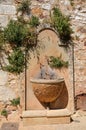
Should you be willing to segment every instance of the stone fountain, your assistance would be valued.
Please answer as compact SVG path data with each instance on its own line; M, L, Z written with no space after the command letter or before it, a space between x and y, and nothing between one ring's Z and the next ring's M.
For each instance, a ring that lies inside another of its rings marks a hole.
M69 68L64 68L59 70L51 69L44 60L43 58L45 55L48 56L52 56L59 57L62 53L62 57L64 60L68 60L68 52L64 48L59 46L59 39L57 35L54 31L48 29L44 29L46 30L41 31L38 36L38 41L45 47L41 49L40 50L40 56L41 62L40 60L40 65L38 64L38 60L35 56L35 59L33 54L31 57L31 59L28 70L27 71L27 93L26 98L27 96L27 102L26 107L27 105L27 110L23 111L22 115L23 119L23 124L26 125L45 125L56 124L60 123L61 124L66 123L70 123L70 117L72 113L73 115L74 109L74 105L73 86L73 80L72 76L73 72L71 71L70 73L70 67L72 67L73 66L69 66ZM72 60L72 58L70 55L70 59Z

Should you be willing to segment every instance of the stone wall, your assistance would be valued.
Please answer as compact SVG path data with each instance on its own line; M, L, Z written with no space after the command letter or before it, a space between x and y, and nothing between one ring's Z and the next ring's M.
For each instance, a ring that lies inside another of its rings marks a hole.
M75 93L76 95L84 93L86 93L86 1L82 0L84 1L79 1L81 0L77 1L76 0L74 8L71 14L71 19L72 27L74 31L74 44L75 42L74 49L74 58L75 74Z
M15 19L16 17L16 8L14 3L13 0L1 0L0 3L0 20L1 26L4 26L5 27L10 19L12 18Z
M61 9L63 13L69 16L70 16L72 28L74 32L73 34L74 50L74 63L75 87L75 94L85 93L86 91L86 1L84 0L74 0L73 5L73 6L71 5L70 0L31 0L31 14L34 15L38 16L40 19L41 24L43 25L44 21L44 19L48 19L50 14L51 9L56 6L57 6ZM0 71L0 101L5 101L11 98L13 98L20 95L20 89L21 91L21 92L24 96L24 74L21 74L20 79L14 75L8 73L1 70ZM0 22L1 26L5 27L10 19L16 19L16 4L22 0L0 0ZM72 76L72 61L69 59L70 61L70 78L71 84L73 83ZM72 51L73 50L69 51L69 57L72 55ZM21 85L21 80L22 82L23 85Z

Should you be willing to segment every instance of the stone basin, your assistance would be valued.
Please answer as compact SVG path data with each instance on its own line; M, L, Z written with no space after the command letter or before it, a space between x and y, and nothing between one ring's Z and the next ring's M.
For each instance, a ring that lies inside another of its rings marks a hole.
M50 80L46 79L30 79L30 81L32 85L33 90L35 95L38 99L40 102L47 103L53 102L55 100L59 97L63 89L64 83L64 79L62 78L58 79L51 79L53 80L49 79Z

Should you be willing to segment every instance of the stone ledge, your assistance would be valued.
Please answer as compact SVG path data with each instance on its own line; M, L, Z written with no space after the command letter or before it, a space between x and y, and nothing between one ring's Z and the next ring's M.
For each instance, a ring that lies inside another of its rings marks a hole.
M47 117L58 117L56 116L61 117L65 116L63 117L67 116L70 116L71 114L71 112L67 109L62 109L58 110L47 110Z
M45 117L47 114L47 110L26 110L28 111L23 111L22 116L23 118L36 117Z
M31 110L23 111L22 116L23 118L32 117L56 117L59 116L57 117L66 116L70 116L71 114L71 112L67 109L62 109L58 110Z
M36 124L40 125L44 125L43 124L45 125L52 124L66 124L70 123L71 119L70 117L71 113L68 109L62 109L60 110L31 110L23 111L22 118L23 116L23 122L24 126L29 125L38 125Z

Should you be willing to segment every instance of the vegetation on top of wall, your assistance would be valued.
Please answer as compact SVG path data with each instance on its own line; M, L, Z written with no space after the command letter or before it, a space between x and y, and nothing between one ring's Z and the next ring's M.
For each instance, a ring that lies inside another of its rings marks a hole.
M60 58L62 57L57 57L51 56L49 59L49 65L53 68L59 68L64 67L68 67L68 61L64 61Z
M8 24L6 28L4 30L5 41L6 41L12 45L14 44L16 46L21 46L21 45L25 40L27 38L28 32L27 26L26 26L20 22L18 21L11 20Z
M30 14L30 9L31 1L29 0L22 0L17 9L17 12L22 12L22 16L24 13Z
M19 49L21 48L15 48L12 53L8 56L9 65L5 66L4 69L12 73L21 74L19 73L23 72L25 64L24 56L24 52L23 54L22 50Z
M63 15L59 8L54 8L53 10L53 14L52 19L53 25L56 30L57 31L62 42L63 43L68 45L69 44L71 39L72 29L71 30L70 25L69 18L68 17Z

